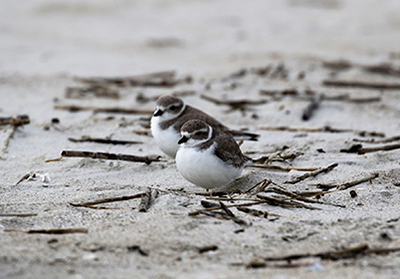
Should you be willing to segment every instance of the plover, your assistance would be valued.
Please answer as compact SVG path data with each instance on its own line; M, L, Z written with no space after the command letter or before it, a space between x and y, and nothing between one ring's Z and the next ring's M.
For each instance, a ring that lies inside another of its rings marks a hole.
M221 131L214 130L211 126L201 120L188 120L181 128L181 137L178 142L180 146L176 155L176 165L179 172L186 180L196 185L207 189L218 188L228 184L240 176L245 165L251 163L251 159L243 155L238 145L232 136Z
M177 143L180 137L180 130L183 124L189 120L194 119L199 119L204 121L210 125L215 130L226 132L232 136L237 140L251 140L256 141L259 135L230 129L209 115L200 110L185 104L181 99L173 96L168 95L166 96L161 96L156 102L156 109L151 120L151 129L154 139L161 150L170 157L175 158L179 146Z

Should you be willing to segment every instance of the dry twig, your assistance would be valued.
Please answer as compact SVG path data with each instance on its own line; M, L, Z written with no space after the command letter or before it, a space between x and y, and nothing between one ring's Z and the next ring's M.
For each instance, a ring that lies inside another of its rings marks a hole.
M268 102L268 100L259 100L255 101L251 100L219 100L205 95L201 95L200 97L205 100L209 101L217 105L227 105L231 107L231 110L245 110L246 108L246 106L253 105L259 105L264 104Z
M187 77L182 79L177 79L175 71L166 71L164 72L160 72L128 77L116 77L112 78L98 77L88 78L76 77L75 80L79 82L95 85L114 85L123 87L132 86L140 86L163 87L172 87L184 82L188 83L192 81L191 77Z
M381 137L385 137L385 134L383 133L372 131L357 130L347 129L343 129L333 128L329 126L320 127L314 128L316 127L300 127L278 126L273 126L268 127L264 126L265 127L261 127L258 129L273 131L278 131L299 132L316 132L337 133L355 133L361 136Z
M371 82L355 81L350 81L330 80L325 80L321 83L325 86L344 87L362 88L367 89L389 90L400 90L400 84L378 83Z
M74 203L70 202L69 204L76 207L85 206L89 206L106 203L122 201L129 200L137 198L141 198L142 196L146 195L147 192L142 192L132 195L116 197L106 198L92 201L88 202L80 203Z
M64 234L83 233L88 233L88 229L86 228L66 228L64 229L48 229L28 230L24 231L26 230L10 229L5 229L4 232L18 232L30 234Z
M56 105L55 104L54 109L67 110L71 112L86 111L92 111L95 113L111 113L132 114L140 114L149 115L153 114L153 110L130 109L126 108L110 107L112 108L104 108L92 106L86 106L66 105Z
M314 171L320 169L317 167L304 167L288 166L270 165L258 164L255 164L247 166L250 167L260 168L267 169L274 169L286 171L296 170L299 171Z
M154 155L144 156L140 156L125 154L119 154L99 152L84 151L64 150L63 150L61 154L62 157L81 157L97 159L116 160L128 161L133 162L141 162L145 163L149 165L153 162L159 162L161 157L162 156Z
M127 144L141 144L144 142L136 141L118 140L114 140L106 138L92 138L89 136L82 136L81 139L69 138L68 139L69 141L76 142L92 142L104 144L124 145Z
M305 179L310 177L314 177L322 173L325 173L330 171L339 165L337 164L339 163L334 163L324 168L322 168L312 172L306 173L302 175L297 177L292 180L285 181L285 183L295 184Z
M315 185L317 187L326 191L327 190L329 190L333 188L337 188L339 190L344 190L359 184L370 181L378 177L380 175L377 173L375 173L363 178L357 179L356 180L344 183L324 184L319 183Z

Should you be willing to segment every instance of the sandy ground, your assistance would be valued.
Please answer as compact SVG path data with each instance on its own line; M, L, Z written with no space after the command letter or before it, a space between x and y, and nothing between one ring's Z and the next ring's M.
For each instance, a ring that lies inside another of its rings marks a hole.
M364 256L334 261L314 257L301 260L294 268L281 267L286 262L267 262L264 268L247 268L247 264L266 257L334 251L365 244L372 248L400 248L399 150L381 151L360 155L339 151L356 143L352 139L369 139L352 131L345 133L313 133L262 130L265 126L330 127L384 133L386 138L400 135L400 90L341 89L324 87L320 83L325 79L354 80L369 82L400 83L400 77L366 73L361 66L389 62L398 68L400 64L400 1L357 0L341 0L239 1L0 1L0 117L28 114L32 123L17 129L7 145L12 126L2 126L0 132L0 214L35 213L30 217L0 217L0 278L166 278L400 278L400 253ZM260 218L232 209L237 217L248 222L247 226L203 215L192 217L188 213L202 208L200 201L206 199L194 193L204 191L186 181L178 174L173 160L163 157L163 161L150 164L80 158L64 158L60 161L45 163L47 159L58 158L62 150L84 150L141 155L162 154L150 136L134 134L134 130L143 130L143 115L94 113L90 111L72 113L68 111L54 109L54 105L70 104L88 106L154 109L154 101L138 102L138 94L148 97L194 90L192 95L183 97L184 101L205 111L235 129L246 128L261 135L259 142L242 144L242 151L254 158L273 154L286 146L297 155L295 159L272 163L283 166L324 167L336 162L338 166L330 172L293 184L283 183L304 173L299 171L285 172L248 168L232 187L244 190L267 178L291 191L315 191L317 183L344 183L377 173L379 177L348 189L324 195L319 200L324 204L311 204L321 210L262 205L252 207L278 215ZM75 76L128 76L167 70L175 70L179 78L190 75L194 81L169 88L139 87L118 88L120 99L90 97L81 99L65 98L65 88L83 85L73 80ZM354 98L380 97L381 101L361 104L342 101L324 101L309 121L300 120L308 101L291 96L276 100L260 94L260 90L279 90L292 88L302 92L307 88L332 96L347 93ZM138 212L139 199L103 204L112 209L95 209L70 206L70 202L83 202L103 198L130 195L144 191L149 187L159 190L159 195L147 212ZM228 106L218 106L200 98L201 94L221 99L270 100L263 105L251 106L245 112L235 111L227 113ZM85 136L142 141L135 145L114 145L70 142L69 137L79 138ZM89 233L56 235L9 232L61 228L87 228ZM322 61L346 59L356 65L345 71L326 69ZM37 180L16 182L27 173L49 174L50 184ZM271 71L263 76L255 74L251 69L269 66ZM206 246L216 246L216 250L199 253ZM248 69L245 75L233 77L240 69ZM356 190L357 197L351 198L349 190ZM60 124L51 124L53 118L60 119ZM385 145L363 143L364 147ZM284 73L277 71L284 64Z

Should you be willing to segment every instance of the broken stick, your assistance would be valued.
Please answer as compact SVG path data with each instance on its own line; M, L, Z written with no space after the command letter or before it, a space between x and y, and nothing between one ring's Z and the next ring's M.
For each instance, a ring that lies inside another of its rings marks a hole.
M89 136L82 136L82 139L68 138L69 141L76 142L92 142L104 144L125 145L126 144L141 144L144 142L136 141L118 140L114 140L106 138L92 138Z
M161 157L162 156L154 155L144 156L140 156L125 154L119 154L99 152L84 151L64 150L63 150L61 154L62 157L81 157L97 159L116 160L128 161L135 162L142 162L148 165L152 163L153 162L159 162Z
M29 116L27 115L16 115L18 116L10 117L0 117L0 126L7 125L19 126L29 124L30 122Z
M63 234L82 233L88 233L88 229L86 228L67 228L65 229L45 229L31 230L23 231L25 230L11 229L5 229L4 232L20 232L30 234Z
M154 110L144 110L136 109L120 108L116 107L110 108L105 108L90 106L86 106L66 105L56 105L55 104L54 109L67 110L71 112L86 111L92 111L95 113L111 113L132 114L140 114L149 115L153 114Z
M201 98L205 100L209 101L217 105L227 105L231 107L232 110L237 109L244 110L246 106L251 105L259 105L264 104L268 102L268 100L219 100L202 94L200 97Z
M322 173L325 173L330 171L339 165L337 164L339 163L333 163L327 167L319 169L313 172L306 173L302 175L297 177L292 180L285 181L284 183L294 184L299 182L309 177L314 177Z
M147 192L142 192L132 195L116 197L106 198L92 201L88 202L80 203L74 203L70 202L69 204L76 207L85 206L90 206L100 204L113 202L122 201L138 198L142 197L142 196L146 195Z
M360 81L350 81L330 80L325 80L321 83L325 86L344 87L351 87L368 89L389 90L400 90L400 84L394 83L393 84L385 83L364 82Z
M147 212L150 207L152 202L156 199L158 195L158 191L156 190L152 190L149 188L147 192L143 195L141 197L141 201L139 205L139 212Z
M278 126L270 126L266 127L264 126L259 128L263 130L276 131L301 132L316 132L337 133L350 133L352 132L357 134L360 136L382 137L385 137L385 134L383 133L372 131L357 130L333 128L329 126L319 127L321 128L309 127L300 127Z

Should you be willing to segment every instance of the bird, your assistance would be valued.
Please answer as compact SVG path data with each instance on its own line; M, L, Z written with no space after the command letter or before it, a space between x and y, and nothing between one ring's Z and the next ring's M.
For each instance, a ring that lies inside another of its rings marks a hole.
M232 136L237 140L248 140L257 141L259 135L230 129L215 119L211 116L200 110L186 104L179 98L170 95L166 95L158 98L156 102L156 109L151 119L151 131L156 143L163 152L174 159L179 146L177 143L181 136L180 134L180 130L183 124L189 120L194 119L199 119L204 121L210 125L215 130L222 131Z
M212 126L201 120L193 119L184 123L180 130L181 136L178 142L179 146L176 156L176 166L178 171L185 179L194 184L203 188L208 189L219 188L228 184L240 176L245 165L251 164L252 160L248 157L242 154L239 146L232 136L222 131L214 130Z

